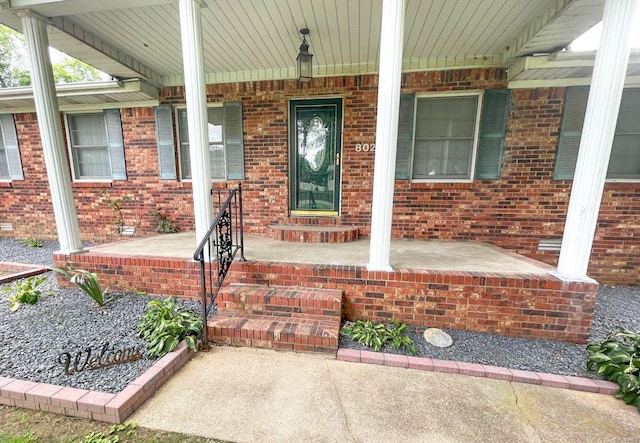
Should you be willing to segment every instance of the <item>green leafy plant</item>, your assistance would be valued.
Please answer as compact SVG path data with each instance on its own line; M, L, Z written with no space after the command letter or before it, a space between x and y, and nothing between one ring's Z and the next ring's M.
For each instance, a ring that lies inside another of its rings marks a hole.
M37 441L37 437L35 437L33 433L29 432L29 433L23 435L13 436L9 437L2 434L0 434L0 442L5 443L32 443Z
M118 443L120 439L118 435L114 435L113 437L109 437L105 436L102 432L98 432L92 431L83 438L79 443Z
M376 323L369 321L358 320L350 327L345 327L340 330L342 334L348 336L362 344L368 347L373 347L374 351L379 351L382 347L388 344L396 349L402 348L414 355L416 354L415 347L411 339L406 333L407 324L400 324L396 319L392 319L393 325L389 326L383 323Z
M129 436L133 435L133 434L137 428L137 423L128 422L126 423L116 425L112 425L112 426L109 431L109 435L119 434L117 433L125 432L127 436Z
M12 286L4 287L4 291L12 291L14 292L6 297L10 304L9 308L11 312L17 311L21 303L34 304L38 301L41 295L41 291L37 288L46 280L46 276L37 277L33 276L21 280L17 280Z
M157 223L157 233L174 233L179 232L179 229L173 222L156 210L150 212L150 215L154 217Z
M368 347L373 347L377 352L383 347L387 340L387 328L385 324L381 323L374 323L370 321L363 321L359 320L351 327L342 328L341 332L345 335L349 336L360 343Z
M107 301L106 296L108 292L108 288L103 290L99 282L99 278L96 274L86 270L79 269L66 271L68 270L53 268L49 268L52 270L69 278L71 283L74 283L87 294L102 308Z
M35 238L30 238L26 239L18 240L19 243L24 246L29 247L35 248L39 248L43 247L43 242Z
M402 348L408 350L412 355L416 355L415 347L411 339L406 332L407 324L400 324L395 318L392 319L393 327L388 328L389 339L390 343L393 348L398 349Z
M106 203L114 216L114 220L113 222L119 234L121 235L129 230L122 229L126 226L125 219L125 206L131 206L129 212L133 211L135 213L134 217L134 221L132 225L134 234L140 222L141 218L139 213L137 201L133 195L125 195L121 197L112 197L106 189L101 189L99 201Z
M640 411L640 333L630 331L622 327L618 327L618 332L611 332L602 343L586 346L590 353L586 368L590 371L595 364L598 373L617 383L621 387L615 397L623 400L626 404L633 405Z
M175 298L170 297L162 301L154 300L148 303L145 309L145 313L138 325L138 337L142 338L147 343L147 355L152 358L162 356L176 348L181 340L185 340L188 347L197 352L197 339L203 326L203 322L200 316L196 311L178 303Z

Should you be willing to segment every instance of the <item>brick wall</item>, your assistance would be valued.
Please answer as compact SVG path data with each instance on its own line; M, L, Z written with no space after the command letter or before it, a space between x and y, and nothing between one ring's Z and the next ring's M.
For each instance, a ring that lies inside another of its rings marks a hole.
M396 180L393 236L423 239L477 240L489 242L555 265L558 253L537 251L539 239L561 238L572 181L553 181L553 170L566 88L542 88L512 91L501 180L477 180L472 183L438 184L414 183L408 180ZM307 84L286 80L208 85L208 102L241 101L243 106L246 178L243 182L246 230L264 235L267 224L279 223L310 223L309 218L288 218L288 158L288 100L313 96L339 96L344 98L344 121L342 167L342 204L340 217L315 219L316 223L359 226L361 236L369 236L374 154L354 151L355 144L375 142L377 77L364 76L318 78ZM73 184L83 238L94 242L117 237L114 215L106 202L100 199L103 188L113 200L131 195L134 200L124 203L124 224L138 224L138 235L154 234L155 223L149 212L157 209L184 230L193 229L190 182L159 180L153 108L122 109L128 180L104 184ZM601 282L628 285L640 285L640 231L637 218L640 208L640 183L606 183L589 273ZM0 222L12 221L15 231L1 236L55 238L55 232L42 155L35 116L24 114L16 116L26 180L0 187L3 206L10 209L0 216ZM420 93L468 90L506 87L505 72L498 68L403 74L401 91ZM184 105L184 91L181 86L162 90L161 103ZM214 188L233 187L237 182L215 183Z
M575 282L564 282L549 274L512 274L426 271L418 270L400 270L396 272L374 272L358 266L312 265L246 261L234 263L229 281L234 282L288 286L299 285L343 290L343 317L350 320L358 319L387 322L392 318L411 324L429 325L434 327L487 332L520 337L541 338L585 344L589 334L598 284Z
M13 224L13 232L0 231L1 236L14 236L18 238L35 237L43 239L53 239L57 238L53 222L53 217L47 176L42 172L46 170L41 146L38 126L35 114L16 114L14 118L18 136L24 176L25 180L15 181L8 183L0 183L0 201L2 209L0 213L0 222L9 222Z

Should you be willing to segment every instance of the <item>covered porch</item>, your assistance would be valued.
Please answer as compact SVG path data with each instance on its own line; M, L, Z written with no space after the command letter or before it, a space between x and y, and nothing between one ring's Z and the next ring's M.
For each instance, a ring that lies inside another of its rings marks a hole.
M388 322L392 318L410 324L498 333L515 336L544 338L572 342L585 342L588 336L598 284L592 281L564 281L553 274L554 267L489 244L467 241L392 240L390 252L391 271L372 271L367 269L370 242L368 238L346 243L320 244L283 242L249 234L244 238L246 262L234 261L225 283L255 284L270 287L290 287L338 290L342 292L341 316L350 320L363 319ZM172 295L185 298L201 298L200 265L192 259L195 233L187 232L124 241L91 247L86 252L77 254L55 254L55 266L89 269L98 273L104 286L109 286L112 290L141 291L155 295Z
M557 271L566 281L585 281L629 56L629 37L636 1L505 1L451 4L444 2L393 0L362 2L356 9L343 2L324 0L316 11L309 1L276 2L267 0L248 2L245 10L223 2L152 0L101 2L15 0L0 12L0 21L24 32L32 65L33 100L38 121L60 249L69 254L81 249L80 230L73 188L85 186L69 174L58 99L47 48L50 43L124 81L135 79L148 83L147 102L129 105L183 106L188 113L189 155L193 168L190 186L193 202L193 225L200 238L211 224L211 176L208 136L208 87L219 84L246 83L258 93L255 82L299 78L301 86L287 100L344 94L328 89L334 76L376 74L377 94L376 113L365 117L376 124L356 137L356 130L343 142L359 154L371 141L376 148L370 163L374 175L350 191L351 203L359 199L358 190L371 191L370 205L349 208L336 192L334 213L365 212L371 238L366 269L396 275L390 256L398 143L400 97L403 76L410 72L498 67L505 70L505 86L534 87L539 76L555 85L591 83L583 135L576 164ZM568 74L530 72L550 66L567 45L602 18L604 36L591 68L580 71L578 80ZM293 63L300 35L308 35L307 24L314 24L310 39L318 61L312 72L323 81L324 87L294 73ZM250 180L262 186L286 164L271 158L252 171L234 156L239 171L227 172L225 180ZM237 150L246 139L256 151L261 150L263 122L243 127L238 117L228 138ZM110 187L128 180L123 140L116 140L110 148ZM178 180L176 153L172 146L167 155L160 145L174 143L174 133L156 128L156 133L170 132L169 141L159 139L159 163L169 167L160 172L161 180ZM295 205L275 206L270 219L287 219ZM335 155L335 166L361 163L358 155ZM474 176L474 157L469 154L468 175L451 183L493 178ZM487 84L451 85L451 91L485 89ZM254 109L273 105L257 94ZM342 181L357 183L363 178L355 173ZM494 147L491 155L501 160L503 147ZM265 196L262 206L278 201L275 195ZM184 87L184 93L175 101L172 89ZM419 93L441 92L436 81L430 90ZM293 175L289 171L279 179L290 180ZM168 127L174 125L169 111ZM530 57L545 57L536 63ZM374 108L368 102L362 108Z

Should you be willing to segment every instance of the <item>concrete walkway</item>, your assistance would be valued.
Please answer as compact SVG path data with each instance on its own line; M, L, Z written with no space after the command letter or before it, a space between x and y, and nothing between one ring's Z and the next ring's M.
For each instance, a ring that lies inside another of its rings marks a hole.
M142 426L238 442L591 442L637 442L640 434L640 415L636 409L609 395L598 394L459 375L338 361L331 357L247 348L214 347L210 351L198 353L128 420Z

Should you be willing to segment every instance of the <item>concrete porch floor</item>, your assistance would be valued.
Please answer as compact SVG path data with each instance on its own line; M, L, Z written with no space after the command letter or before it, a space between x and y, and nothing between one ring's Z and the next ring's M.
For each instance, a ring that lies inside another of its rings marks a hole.
M406 240L391 240L390 263L395 270L402 269L481 272L543 274L556 270L552 266L488 244L468 241ZM245 235L244 239L246 259L256 261L353 266L366 266L368 262L370 243L368 239L361 239L353 242L327 244L282 242L255 235ZM196 248L196 240L194 231L174 234L166 234L150 237L125 240L113 243L91 247L90 251L102 254L130 255L181 258L191 258Z

